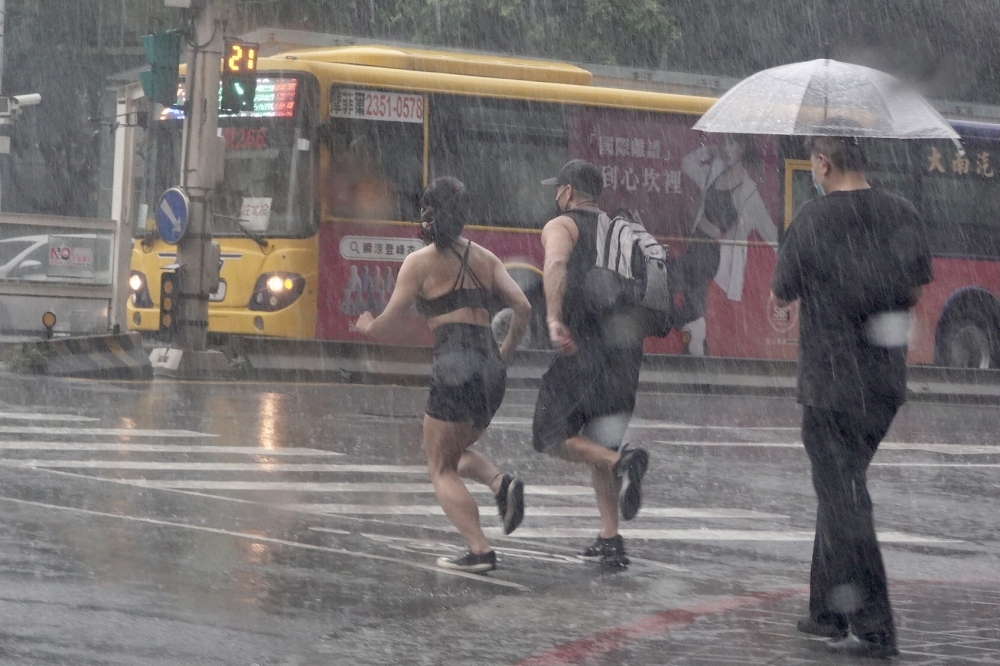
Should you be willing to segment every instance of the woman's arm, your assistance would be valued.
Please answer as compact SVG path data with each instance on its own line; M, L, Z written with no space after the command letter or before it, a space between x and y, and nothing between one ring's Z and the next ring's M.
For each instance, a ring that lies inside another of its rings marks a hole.
M694 181L702 190L706 189L711 173L712 165L715 155L709 146L702 146L683 157L681 163L682 172Z
M748 187L753 189L740 210L740 216L747 225L747 234L751 230L756 230L763 240L769 243L776 243L778 239L778 230L767 209L756 185L748 175L746 180L741 187Z
M377 318L367 311L360 316L355 325L357 331L378 338L385 337L393 332L409 311L422 286L422 278L419 264L420 260L416 254L410 254L404 260L396 279L396 284L384 311Z
M493 255L494 268L493 285L495 294L501 297L506 304L514 311L506 337L500 347L500 354L506 364L510 362L516 349L527 329L532 308L530 303L518 285L509 274L500 260Z

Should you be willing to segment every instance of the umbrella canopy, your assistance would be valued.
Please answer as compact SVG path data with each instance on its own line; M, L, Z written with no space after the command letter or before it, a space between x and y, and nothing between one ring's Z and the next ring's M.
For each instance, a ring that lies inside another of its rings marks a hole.
M819 59L767 69L746 78L722 96L693 127L706 132L815 136L848 136L908 139L958 139L958 135L925 98L891 75L871 68L825 59Z

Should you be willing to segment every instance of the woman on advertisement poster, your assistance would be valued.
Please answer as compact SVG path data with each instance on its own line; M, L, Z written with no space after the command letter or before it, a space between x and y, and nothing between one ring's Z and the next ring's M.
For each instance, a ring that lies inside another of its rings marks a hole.
M747 169L747 163L758 162L753 136L726 135L722 143L702 146L684 157L681 164L682 171L701 189L701 201L691 229L691 237L682 262L685 285L685 301L688 322L682 328L689 338L687 353L703 357L706 353L706 331L705 310L709 284L714 281L732 302L742 300L747 257L747 242L752 231L756 231L765 242L777 242L778 231L763 201L756 182Z

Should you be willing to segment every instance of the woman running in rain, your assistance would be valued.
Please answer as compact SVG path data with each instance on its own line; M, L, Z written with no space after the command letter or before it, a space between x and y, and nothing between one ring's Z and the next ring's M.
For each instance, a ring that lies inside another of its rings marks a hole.
M480 573L496 569L496 556L480 527L478 506L460 477L470 478L489 486L495 494L506 535L519 526L524 514L524 483L515 476L501 473L484 455L468 448L478 440L504 399L507 365L527 328L531 309L529 301L494 254L460 235L471 214L470 200L463 184L452 177L435 178L421 197L421 236L427 246L405 257L385 311L377 318L367 311L356 322L357 331L376 337L388 336L408 314L413 303L434 333L432 377L423 428L429 475L441 507L467 543L469 551L461 556L436 560L441 568ZM495 295L513 309L513 317L506 337L499 349L491 331L488 302Z

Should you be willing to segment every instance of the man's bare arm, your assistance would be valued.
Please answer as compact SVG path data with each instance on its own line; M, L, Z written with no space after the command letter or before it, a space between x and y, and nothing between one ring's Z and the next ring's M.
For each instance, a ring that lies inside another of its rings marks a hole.
M563 321L563 307L567 284L567 271L568 261L577 240L579 232L573 220L566 216L560 216L548 222L542 231L542 243L545 250L545 259L543 267L543 283L550 340L558 354L573 354L576 350L575 344Z

